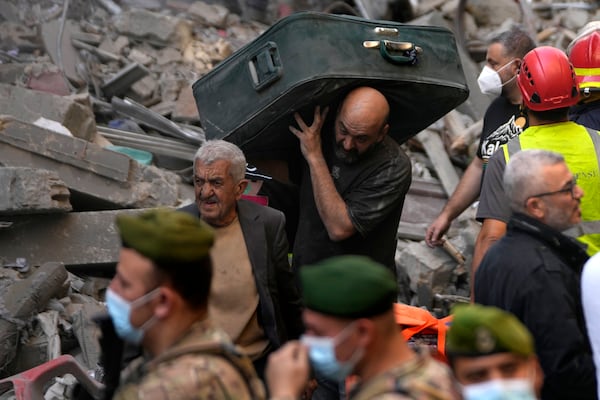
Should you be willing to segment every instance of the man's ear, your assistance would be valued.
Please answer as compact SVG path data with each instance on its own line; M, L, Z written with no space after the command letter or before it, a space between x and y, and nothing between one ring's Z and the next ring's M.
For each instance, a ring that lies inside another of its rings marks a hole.
M236 199L238 199L239 200L245 191L247 186L248 186L248 181L247 179L243 179L238 182L236 190Z
M536 355L531 355L529 361L534 375L533 378L534 389L538 397L541 398L541 389L543 385L544 379L544 373L542 368Z
M360 345L364 348L368 347L375 338L375 332L376 328L374 323L371 319L362 318L356 321L357 329L356 327L359 337L359 341Z
M380 134L378 142L382 141L384 137L388 134L390 126L387 122L383 127L380 132Z
M514 73L517 74L519 72L522 61L520 58L516 58L513 63L512 67L511 67Z
M162 286L159 294L157 298L158 305L155 307L154 312L159 319L163 319L167 317L172 314L174 309L177 307L177 303L180 299L179 295L171 288L167 286Z
M543 220L546 214L546 206L544 202L541 198L535 197L529 197L526 202L526 213L539 220Z

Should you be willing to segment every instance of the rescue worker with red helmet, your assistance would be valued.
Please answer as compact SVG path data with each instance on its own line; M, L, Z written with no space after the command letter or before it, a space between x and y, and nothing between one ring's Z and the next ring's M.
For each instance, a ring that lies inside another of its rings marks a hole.
M570 61L574 68L581 96L580 103L572 107L569 113L569 119L589 128L600 130L600 21L593 21L584 26L578 35L571 43L567 49Z
M586 245L588 254L592 255L600 250L600 133L568 120L568 109L577 104L580 98L576 75L573 67L564 52L554 47L542 46L530 51L523 59L517 81L529 119L529 127L519 136L502 145L489 161L483 181L477 217L483 224L476 241L471 274L472 280L484 255L491 245L504 235L511 212L509 202L503 187L503 173L510 157L522 149L542 149L556 152L563 155L569 168L577 178L577 184L583 188L585 196L581 201L582 222L565 233L578 239ZM571 195L564 191L544 198L548 201L560 200L560 196Z

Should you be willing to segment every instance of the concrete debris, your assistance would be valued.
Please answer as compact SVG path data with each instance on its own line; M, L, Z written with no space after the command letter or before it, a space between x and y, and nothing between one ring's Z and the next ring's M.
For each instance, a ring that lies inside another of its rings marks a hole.
M445 152L442 140L439 134L430 129L425 129L416 136L416 139L420 141L423 146L426 153L430 159L446 193L449 197L453 193L459 181L459 177L452 165L447 153Z
M23 215L6 216L2 219L13 223L10 227L0 230L0 253L5 261L0 266L8 264L19 258L24 259L28 265L35 266L40 265L47 261L54 261L59 260L72 272L83 272L89 275L98 276L104 276L109 275L117 261L120 244L114 221L116 216L122 213L136 213L140 210L123 210L100 211L86 212L74 212L62 214L51 214L39 215L33 218ZM59 242L68 243L68 246L58 246Z
M26 88L49 93L61 96L66 96L70 94L70 90L68 83L63 74L58 67L50 63L40 63L36 64L29 64L24 68L21 79Z
M182 180L174 173L151 166L145 166L134 161L127 155L104 149L92 143L76 138L72 138L43 129L31 124L9 118L2 118L0 129L0 158L6 166L36 168L57 171L71 191L117 208L138 207L174 206L179 204L179 184Z
M476 26L499 26L507 20L514 20L519 16L521 12L517 3L511 0L497 0L493 1L483 0L469 0L468 5L468 11L475 20Z
M45 49L53 62L64 71L66 77L73 82L80 86L84 84L84 80L77 69L77 65L82 62L80 54L73 45L72 40L72 33L80 33L80 28L75 21L69 20L62 24L60 19L54 19L44 23L41 27L41 35ZM58 37L62 31L62 38L59 46L58 41Z
M180 91L179 95L172 112L171 117L174 121L190 123L199 122L198 111L191 87L187 86Z
M0 364L0 371L5 371L15 359L22 330L26 324L30 323L32 318L45 309L51 298L62 297L66 294L67 271L61 263L49 262L41 266L25 279L17 280L4 289L0 302L3 317L0 321Z
M115 74L112 78L105 82L101 88L103 93L107 98L111 98L114 96L121 96L127 93L127 92L134 83L148 75L149 71L144 66L137 63L137 61L129 64Z
M4 188L0 196L0 214L6 214L17 213L22 214L67 212L73 210L69 200L71 195L68 188L55 171L27 168L21 168L5 167L0 169L0 187Z
M102 296L117 263L119 244L113 221L117 215L151 207L175 207L194 198L190 177L194 153L205 139L190 85L286 14L306 10L337 12L423 25L441 26L454 30L470 94L467 101L403 145L413 162L413 183L407 195L398 234L396 258L400 300L429 310L443 317L452 304L469 298L469 268L479 225L474 219L475 209L470 208L450 226L445 247L432 250L422 243L426 226L437 216L475 152L489 98L478 91L476 79L485 61L486 39L518 21L536 35L539 44L565 48L581 26L600 17L594 2L561 3L469 0L465 10L458 10L459 0L388 0L335 2L331 0L271 0L263 10L255 0L73 0L67 2L24 0L0 0L0 151L0 184L5 189L0 196L0 371L3 376L36 366L61 353L73 354L86 369L95 370L99 357L93 316L104 311ZM58 397L70 383L62 380L53 389ZM287 181L287 171L273 171L273 177ZM265 164L275 160L256 160Z
M117 31L121 34L129 36L135 39L145 40L156 46L163 47L170 45L178 49L184 49L192 38L192 30L190 21L171 16L160 14L143 9L133 9L117 15L114 21L114 25Z
M225 28L229 11L226 7L216 4L208 4L201 1L197 1L188 8L188 13L192 19L206 26L211 26L219 28Z
M4 84L0 84L0 108L5 115L13 115L17 116L24 121L33 122L41 116L58 122L67 128L74 136L86 140L92 140L96 132L96 126L95 117L91 107L83 105L74 98L69 96L59 96L47 93L27 89L11 85Z

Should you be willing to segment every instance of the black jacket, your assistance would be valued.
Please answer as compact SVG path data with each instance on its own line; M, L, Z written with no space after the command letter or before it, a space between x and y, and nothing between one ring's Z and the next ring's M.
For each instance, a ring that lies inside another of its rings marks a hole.
M583 247L577 241L558 232L530 217L522 214L514 214L509 222L506 235L490 248L482 261L475 278L475 302L495 306L513 313L529 328L535 340L536 350L545 376L542 399L596 399L596 380L591 348L586 330L581 301L580 276L584 264L588 258Z

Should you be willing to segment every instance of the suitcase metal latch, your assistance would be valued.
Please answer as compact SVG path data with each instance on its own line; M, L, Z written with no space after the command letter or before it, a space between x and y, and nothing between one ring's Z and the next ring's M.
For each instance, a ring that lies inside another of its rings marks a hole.
M421 47L417 46L410 42L403 42L387 40L368 40L363 42L363 47L370 49L374 49L378 48L383 58L392 63L397 64L408 64L413 65L417 63L417 56L423 53L423 49Z
M257 92L272 84L282 76L283 68L276 43L269 41L259 48L255 54L249 58L248 65L250 76L254 87Z

